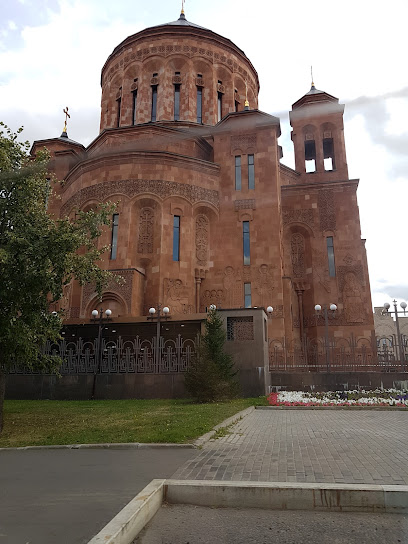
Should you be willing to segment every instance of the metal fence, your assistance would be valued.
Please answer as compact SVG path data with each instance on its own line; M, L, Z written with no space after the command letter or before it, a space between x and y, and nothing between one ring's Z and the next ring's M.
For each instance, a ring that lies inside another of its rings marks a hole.
M60 375L137 373L144 374L158 374L181 373L187 370L195 353L199 339L184 339L179 334L175 339L153 338L149 340L139 337L126 338L120 336L114 340L107 340L103 338L100 345L98 339L84 341L81 337L75 341L62 340L57 344L47 343L42 353L49 355L56 355L62 358L62 364L59 370ZM22 366L15 364L10 370L10 374L32 374L39 373Z
M302 342L287 342L285 338L281 339L274 339L269 341L269 368L271 372L354 372L358 371L365 372L408 372L408 342L403 336L399 344L394 336L369 339L352 337L346 338L330 339L327 343L324 338L306 339Z

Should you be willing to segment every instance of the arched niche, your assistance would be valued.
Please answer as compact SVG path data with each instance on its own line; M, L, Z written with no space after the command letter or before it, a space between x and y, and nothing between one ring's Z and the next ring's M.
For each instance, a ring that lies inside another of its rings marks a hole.
M87 304L85 317L87 318L92 316L92 311L96 309L98 311L102 308L104 313L106 309L110 309L112 312L111 318L126 316L128 313L128 309L126 301L122 298L119 294L112 291L109 291L102 294L102 302L95 294L91 301Z

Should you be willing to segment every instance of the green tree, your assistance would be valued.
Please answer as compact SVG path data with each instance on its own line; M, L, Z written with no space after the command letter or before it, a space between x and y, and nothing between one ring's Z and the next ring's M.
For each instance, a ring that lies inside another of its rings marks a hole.
M0 367L0 434L3 427L3 407L5 391L5 374L15 361L36 370L56 370L61 362L58 357L40 355L40 349L48 340L55 341L59 338L63 314L50 312L50 304L61 300L64 285L75 278L81 283L94 282L99 294L110 277L109 273L100 269L97 262L105 248L101 250L96 249L96 241L100 234L102 225L109 224L113 208L111 204L102 205L98 210L85 213L80 211L72 221L67 218L53 220L47 212L47 202L51 195L50 175L47 169L49 158L47 150L39 152L34 161L27 156L28 142L19 142L18 137L22 129L15 134L4 124L0 123Z
M226 339L226 335L221 318L215 308L210 308L205 325L206 329L205 333L202 338L194 360L185 375L185 382L187 390L197 402L209 402L231 398L237 396L239 392L239 386L237 380L237 373L232 356L224 352L224 344Z

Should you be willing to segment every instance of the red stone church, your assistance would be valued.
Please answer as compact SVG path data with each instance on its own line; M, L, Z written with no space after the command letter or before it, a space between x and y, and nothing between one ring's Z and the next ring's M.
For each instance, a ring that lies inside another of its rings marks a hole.
M184 322L200 319L211 303L222 309L274 307L268 321L268 337L292 340L322 336L325 321L315 313L315 305L337 304L337 310L330 322L330 332L336 337L371 337L374 330L365 246L361 236L356 192L359 180L349 179L343 125L344 106L333 95L313 87L291 106L290 117L295 158L295 170L281 164L280 119L258 110L259 79L256 70L243 51L229 39L188 21L183 12L177 21L148 28L123 40L106 60L101 73L102 94L100 132L88 148L70 139L65 131L60 137L34 142L32 153L45 145L52 154L51 170L63 181L49 207L54 216L72 216L79 210L88 210L105 201L118 202L111 228L106 230L98 243L111 246L101 265L126 279L123 284L112 283L103 295L102 307L111 309L115 322L146 321L150 306L167 305L173 318ZM68 324L89 323L92 310L100 305L92 286L68 285L62 303Z

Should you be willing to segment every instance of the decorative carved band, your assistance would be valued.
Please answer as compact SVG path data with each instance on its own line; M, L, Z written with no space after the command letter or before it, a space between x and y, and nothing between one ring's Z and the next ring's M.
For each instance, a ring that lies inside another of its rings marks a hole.
M283 217L283 225L287 225L291 223L304 223L312 227L314 223L314 213L313 209L283 209L282 215Z
M257 143L257 134L241 134L243 135L231 136L231 150L239 149L243 151L247 150L248 148L252 148L256 147Z
M250 209L254 210L256 206L255 205L255 199L244 199L242 200L237 200L234 202L235 208L236 211L246 209Z
M133 91L137 89L138 89L138 84L139 83L135 82L131 85L131 91Z
M207 201L219 209L219 198L218 191L207 189L193 185L161 180L142 180L130 179L128 180L108 181L84 188L71 197L61 208L61 217L68 215L72 209L81 207L84 202L93 199L103 201L111 195L120 194L124 194L131 198L136 195L146 193L150 193L164 199L170 196L181 196L185 198L192 204L202 201Z
M336 230L336 218L334 196L334 191L330 189L319 190L318 197L318 202L320 221L320 226L322 231L329 230Z
M159 84L159 80L158 77L152 77L150 83L152 86L157 85Z
M172 81L173 84L180 84L182 83L182 79L181 76L177 75L178 76L173 76Z
M219 83L217 85L217 91L221 93L225 93L225 86Z
M196 78L195 82L196 86L200 87L204 87L204 79L202 78Z

